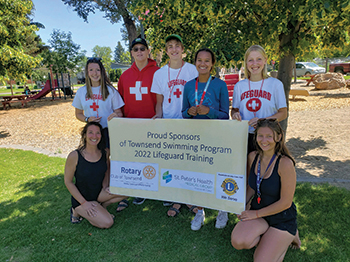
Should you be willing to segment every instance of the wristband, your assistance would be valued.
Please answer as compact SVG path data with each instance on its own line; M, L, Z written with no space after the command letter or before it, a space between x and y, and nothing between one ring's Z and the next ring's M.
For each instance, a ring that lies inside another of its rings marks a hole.
M88 122L89 117L85 117L85 122Z
M82 201L84 202L79 205L82 205L84 204L88 201L85 200L86 201Z

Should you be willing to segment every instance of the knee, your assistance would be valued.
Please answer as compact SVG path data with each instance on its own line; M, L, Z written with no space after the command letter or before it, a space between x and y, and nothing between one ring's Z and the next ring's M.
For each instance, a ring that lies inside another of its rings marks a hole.
M234 248L238 250L244 249L246 245L245 245L244 241L240 241L242 240L238 238L234 238L232 235L231 239L231 243Z
M98 223L97 227L101 228L102 229L107 229L113 226L114 222L115 221L111 218L107 218L105 219L99 223Z

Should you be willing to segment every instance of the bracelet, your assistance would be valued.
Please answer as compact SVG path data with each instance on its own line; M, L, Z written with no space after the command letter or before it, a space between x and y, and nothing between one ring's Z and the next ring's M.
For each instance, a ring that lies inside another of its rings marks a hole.
M259 217L258 214L258 210L256 210L256 217L258 218Z
M82 205L84 204L88 201L85 200L86 201L82 201L84 202L79 205Z

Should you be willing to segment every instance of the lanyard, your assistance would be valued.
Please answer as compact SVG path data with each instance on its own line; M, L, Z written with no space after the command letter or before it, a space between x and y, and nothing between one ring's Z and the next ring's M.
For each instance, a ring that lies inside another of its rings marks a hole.
M179 76L183 67L184 63L184 61L182 61L182 65L179 71L175 80L172 85L168 88L171 88L169 95L169 96L168 100L170 104L171 102L171 98L172 92L177 82ZM168 69L168 85L169 87L170 79L170 62L169 60Z
M99 92L95 103L94 94L93 95L93 99L92 97L93 103L90 107L91 108L92 108L94 112L95 110L97 114L97 118L99 117L98 108L99 110L98 102L99 104L99 99L101 92L101 85L99 88Z
M249 93L251 91L250 80L251 79L248 79L249 87ZM263 77L262 83L260 89L261 92L262 90L262 88L264 83L264 79ZM256 113L254 110L253 115L254 113L254 117L256 117Z
M205 95L210 84L212 76L211 78L210 74L209 77L207 81L206 85L203 91L199 105L198 103L198 81L199 83L198 76L196 80L195 91L195 99L196 107L199 107L197 106L202 105Z
M259 205L261 201L260 185L262 181L263 177L266 173L269 168L274 160L276 156L276 154L274 154L271 159L266 169L264 174L260 177L260 159L258 163L257 176L256 182L257 188L257 197L258 195L257 201Z

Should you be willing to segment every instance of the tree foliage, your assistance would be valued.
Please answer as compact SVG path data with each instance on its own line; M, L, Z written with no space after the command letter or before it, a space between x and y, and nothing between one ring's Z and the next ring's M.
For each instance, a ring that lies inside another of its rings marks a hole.
M349 42L350 8L349 0L304 0L296 1L284 0L272 1L250 0L204 0L200 1L190 0L169 0L165 1L153 0L145 0L141 1L134 1L132 11L144 19L144 24L147 29L147 35L155 52L163 49L165 36L171 33L180 34L184 40L185 47L191 57L186 59L190 61L195 50L202 46L208 47L215 51L220 65L228 65L232 63L242 62L245 50L252 44L259 44L264 47L270 58L279 61L278 78L283 82L287 99L289 92L295 58L311 50L325 50L333 47L338 48Z
M28 45L28 39L33 39L37 27L34 25L30 25L30 21L28 17L32 9L32 2L28 0L0 0L0 78L5 79L16 79L25 80L26 75L30 75L31 71L40 61L40 57L33 57L29 51L28 53L29 46Z
M110 47L101 47L97 45L92 49L93 55L93 57L98 57L102 59L102 62L106 70L106 72L109 72L111 68L112 58L112 51Z
M48 50L42 54L44 59L43 63L49 68L52 64L52 69L54 73L62 73L73 72L73 73L77 71L79 62L84 58L85 54L80 51L80 45L73 42L71 32L66 33L66 32L54 29L49 42L50 46L50 50Z
M136 22L136 18L129 10L129 6L132 1L130 0L98 0L100 1L92 0L61 0L67 5L73 7L73 10L77 12L78 16L84 19L86 23L88 20L88 15L91 13L95 13L95 10L100 10L98 11L104 12L106 18L112 22L112 23L116 23L122 20L128 34L129 44L130 45L133 39L137 38Z

